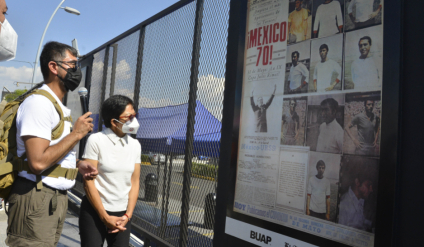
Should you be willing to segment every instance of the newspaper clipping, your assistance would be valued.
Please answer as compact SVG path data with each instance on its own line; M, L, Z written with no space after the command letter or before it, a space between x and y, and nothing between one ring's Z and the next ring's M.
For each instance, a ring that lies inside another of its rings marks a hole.
M337 0L250 0L248 4L245 57L235 199L234 211L299 230L351 246L374 246L375 218L377 208L378 178L381 133L380 132L383 48L383 0L373 1Z

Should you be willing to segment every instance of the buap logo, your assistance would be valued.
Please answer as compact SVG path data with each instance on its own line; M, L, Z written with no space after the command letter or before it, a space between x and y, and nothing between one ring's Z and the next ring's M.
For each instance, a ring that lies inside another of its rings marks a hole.
M262 242L266 244L270 243L272 240L273 239L269 236L267 236L263 234L253 231L251 231L250 234L251 239L254 239L260 242Z

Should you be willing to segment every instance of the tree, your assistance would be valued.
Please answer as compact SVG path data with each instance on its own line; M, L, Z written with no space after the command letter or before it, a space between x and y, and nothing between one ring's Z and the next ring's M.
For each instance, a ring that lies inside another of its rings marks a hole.
M6 101L9 102L15 99L29 90L25 89L16 89L14 92L5 96Z

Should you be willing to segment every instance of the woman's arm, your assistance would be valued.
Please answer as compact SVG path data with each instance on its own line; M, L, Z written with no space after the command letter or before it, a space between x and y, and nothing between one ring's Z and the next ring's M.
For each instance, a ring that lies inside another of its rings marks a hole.
M126 214L131 218L132 218L133 212L138 199L139 193L139 188L140 168L140 164L136 163L135 166L134 171L131 177L131 188L129 194L128 204ZM123 226L125 226L128 222L128 220L126 220Z
M95 186L94 180L84 180L84 188L88 199L102 221L109 229L114 230L113 232L123 231L127 229L121 225L120 221L122 221L122 217L109 216L104 208L98 191L96 187ZM97 169L98 164L98 160L94 160L86 159L86 161L90 162L93 167Z

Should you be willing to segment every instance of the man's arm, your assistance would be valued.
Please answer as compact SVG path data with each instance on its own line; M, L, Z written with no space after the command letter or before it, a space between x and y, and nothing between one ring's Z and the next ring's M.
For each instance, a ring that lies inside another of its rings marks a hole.
M56 145L50 146L50 141L45 139L29 135L25 136L21 136L24 142L26 154L28 159L28 163L29 167L34 174L41 174L45 170L54 165L58 162L69 153L72 149L93 127L93 119L89 117L92 113L88 112L77 120L71 133L65 137L58 143Z
M324 90L329 91L330 91L334 89L335 85L339 83L341 80L341 66L336 62L334 62L333 68L333 72L331 73L337 73L338 75L334 82L329 86L331 87L328 87Z
M329 220L330 220L330 196L326 196L326 219Z
M307 194L307 199L306 210L306 214L309 215L310 215L310 208L309 210L310 206L311 194Z
M317 67L316 65L314 69L313 79L314 89L316 93L317 90Z
M265 105L266 110L270 105L271 104L273 99L275 95L276 90L276 86L275 84L273 94L272 95L268 101Z
M351 132L350 128L351 128L355 125L351 124L349 126L345 128L345 132L346 131L348 135L354 143L354 144L356 147L357 148L362 148L362 143L359 142L354 136Z
M340 33L342 33L343 23L343 21L341 9L340 3L337 8L336 13L338 28Z
M378 142L379 133L380 129L380 118L378 117L376 117L375 135L374 142L373 141L373 146L376 147Z
M321 11L317 10L314 24L313 29L313 35L314 37L312 38L317 38L318 29L320 21L320 19Z
M354 25L355 23L355 17L353 15L353 7L356 3L356 0L352 0L349 5L348 8L348 14L350 18L353 23Z

